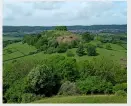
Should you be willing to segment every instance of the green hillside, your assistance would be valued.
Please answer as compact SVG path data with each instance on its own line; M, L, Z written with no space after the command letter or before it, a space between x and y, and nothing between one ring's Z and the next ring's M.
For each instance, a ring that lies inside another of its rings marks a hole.
M3 50L3 94L4 100L8 103L28 103L32 102L39 103L126 103L127 81L127 54L125 36L112 35L107 37L106 35L96 35L88 32L81 34L75 34L70 32L65 29L60 29L60 31L58 26L55 30L47 31L37 34L33 34L25 35L21 41L17 42L9 43Z

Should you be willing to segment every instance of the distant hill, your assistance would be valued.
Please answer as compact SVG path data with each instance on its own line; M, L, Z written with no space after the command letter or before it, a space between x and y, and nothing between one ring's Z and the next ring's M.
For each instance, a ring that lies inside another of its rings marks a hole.
M82 33L88 31L88 32L97 33L101 32L118 33L127 33L127 25L99 25L83 26L77 25L75 26L67 26L67 29L72 32L77 33ZM18 32L21 36L28 33L30 34L31 33L37 33L41 32L45 30L52 30L56 27L54 26L3 26L3 33L6 34L10 33L14 33L18 34Z

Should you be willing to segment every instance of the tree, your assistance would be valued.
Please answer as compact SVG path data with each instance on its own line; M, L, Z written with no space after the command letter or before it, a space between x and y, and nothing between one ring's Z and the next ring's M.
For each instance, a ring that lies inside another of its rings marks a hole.
M77 49L76 52L78 56L83 56L84 54L84 46L81 44L80 44Z
M126 81L126 76L127 78L126 74L127 76L127 71L122 69L122 66L118 63L114 62L116 61L110 60L111 59L104 57L102 57L98 59L94 58L91 62L91 63L93 66L94 75L101 77L101 78L106 80L107 81L112 83L113 85L117 83L124 82Z
M87 47L87 52L88 56L95 56L96 54L96 47L94 45L90 44L88 44Z
M26 81L26 88L27 92L38 94L45 94L45 96L50 96L52 95L54 91L53 90L59 91L57 90L59 89L53 89L58 87L56 87L59 82L57 77L58 76L54 74L52 68L45 64L44 65L40 65L32 69L29 73L27 77L25 83Z
M79 78L79 73L77 69L76 63L76 59L68 58L64 60L60 66L61 71L63 78L63 79L67 81L67 80L70 81L76 81L77 78Z
M48 45L48 42L47 37L41 37L37 42L35 45L37 49L41 49L39 48L44 45Z
M82 34L82 38L83 40L88 42L94 39L94 36L89 33L90 32L86 32Z
M67 31L67 27L65 26L57 26L56 25L55 30L66 31Z

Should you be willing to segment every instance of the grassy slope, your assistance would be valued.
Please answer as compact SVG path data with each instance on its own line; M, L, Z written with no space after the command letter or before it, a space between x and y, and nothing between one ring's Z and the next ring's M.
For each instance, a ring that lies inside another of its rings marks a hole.
M104 56L113 60L118 61L122 58L126 58L127 57L126 50L125 50L120 46L115 44L111 44L112 48L112 50L108 50L104 48L97 48L97 53L100 55L96 56L89 56L85 55L80 57L76 55L76 48L71 49L75 55L74 58L76 58L78 61L83 60L92 60L94 58L98 58ZM27 54L30 52L37 50L35 48L35 47L27 45L28 44L17 43L13 43L15 44L12 44L8 46L4 49L4 56L4 60L10 59L16 57L22 56L23 55L22 53ZM20 59L38 59L36 60L47 58L52 55L58 54L59 53L49 54L45 54L42 52L40 52L40 53L25 57L19 58ZM6 53L6 50L5 49L9 49L10 48L14 48L10 50L16 49L19 50L19 51L11 53L11 54ZM66 56L66 53L62 53L59 55L63 55ZM19 52L23 52L21 53Z
M4 56L3 55L4 58L3 59L5 60L17 57L21 56L26 55L30 52L34 51L37 49L35 47L27 45L28 44L22 44L21 42L19 43L15 43L11 44L6 47L5 47L3 52ZM10 54L7 53L7 49L9 49L15 52L12 53Z
M126 97L122 97L111 95L92 95L88 96L71 96L59 97L55 96L57 97L47 98L46 98L33 102L36 103L127 103L127 98Z

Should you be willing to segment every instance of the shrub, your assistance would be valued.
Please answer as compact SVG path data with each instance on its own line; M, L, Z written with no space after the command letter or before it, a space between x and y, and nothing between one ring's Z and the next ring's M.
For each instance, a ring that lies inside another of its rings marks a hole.
M35 94L27 93L26 93L22 95L22 103L29 103L35 100L35 96L37 96Z
M87 48L87 52L88 56L95 56L96 54L96 47L94 45L90 44L88 44Z
M24 85L22 81L18 81L16 82L7 90L5 94L5 98L7 99L7 102L14 103L20 103L22 98L21 97L21 96L24 92Z
M90 94L97 93L111 93L112 91L112 84L110 82L106 82L106 81L101 79L100 77L96 76L88 76L86 79L80 80L77 81L77 85L79 89L81 92L81 93L85 94L89 94L92 93Z
M57 47L57 52L59 53L63 53L67 51L68 47L66 43L62 43L58 45L60 46Z
M122 68L119 63L114 62L116 61L110 60L109 58L101 57L103 58L99 58L95 59L95 57L91 62L92 66L93 64L93 69L92 69L94 73L93 74L102 78L102 79L106 79L104 80L111 82L113 85L117 83L122 81L123 82L125 81L126 77L126 70L122 70Z
M78 46L79 42L79 40L73 40L71 43L72 48L76 48Z
M22 96L22 101L20 102L25 103L29 103L33 101L38 100L44 97L43 95L41 96L42 95L38 95L30 93L24 93Z
M73 57L74 55L74 53L72 51L68 50L66 54L67 54L68 57Z
M51 39L48 43L48 46L51 47L55 47L55 49L58 45L58 43L54 38L52 41Z
M113 91L116 92L120 90L127 92L127 83L120 83L122 84L117 84L113 87Z
M43 46L41 46L39 50L42 51L46 51L48 47L45 43Z
M106 47L107 50L111 50L112 49L110 44L107 44Z
M77 49L76 52L78 56L83 56L85 51L84 50L84 46L81 44L80 44Z
M121 90L117 90L119 91L115 92L115 95L118 96L126 96L127 95L125 91Z
M41 47L41 46L46 45L48 45L48 41L47 37L42 37L36 42L35 47L38 49L42 48Z
M50 96L52 95L54 91L53 90L57 91L59 89L54 89L58 87L56 87L59 83L57 76L57 75L54 74L52 68L49 66L45 64L44 65L40 65L32 69L27 76L26 81L25 79L26 87L26 92L28 92L38 94L45 94L45 96Z
M62 75L63 79L65 80L72 81L76 81L77 78L79 78L79 74L76 64L76 59L74 59L70 58L72 59L68 58L64 60L61 64L59 68L60 68Z
M72 83L69 81L67 81L61 85L58 95L77 95L79 92L75 84L75 83L72 82Z
M102 43L99 42L99 44L98 42L96 46L100 48L103 48Z
M47 53L49 54L54 53L56 52L56 48L52 47L49 47L46 52Z

